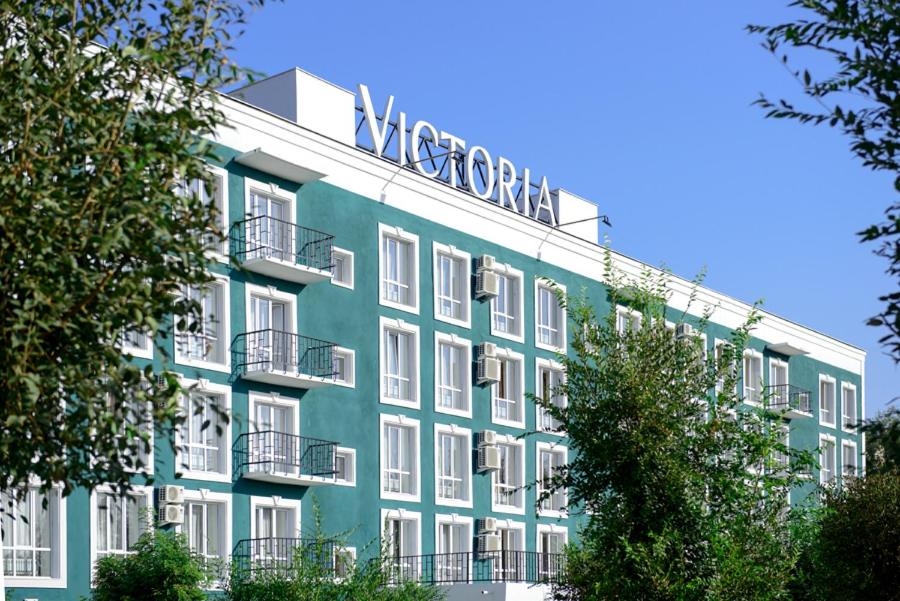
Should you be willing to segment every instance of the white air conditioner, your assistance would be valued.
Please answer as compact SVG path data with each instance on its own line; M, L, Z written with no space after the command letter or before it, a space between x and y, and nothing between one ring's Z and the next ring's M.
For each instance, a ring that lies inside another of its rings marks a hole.
M160 505L167 504L180 504L184 502L184 486L169 485L159 486L158 493L158 500Z
M498 552L502 550L502 540L500 534L482 534L478 536L478 553L483 553Z
M476 262L476 268L478 272L488 271L496 269L496 261L494 256L485 254L478 258Z
M492 297L499 295L499 278L498 274L490 271L481 271L476 274L476 284L475 293L477 298Z
M182 524L184 521L184 508L182 505L170 504L165 504L160 506L158 516L158 521L163 524Z
M489 342L485 342L480 344L476 348L476 353L478 358L487 357L496 357L497 347L495 343Z
M498 359L489 357L483 357L478 360L477 365L477 383L481 384L499 382L501 370L501 364Z
M492 446L497 444L497 435L496 431L490 430L485 430L476 434L477 446Z
M477 520L477 530L479 535L484 534L489 534L497 532L497 519L493 517L485 517Z
M684 323L676 324L675 333L677 339L681 339L690 337L694 335L694 328L689 324Z
M500 451L496 446L483 446L478 448L477 453L477 471L482 472L496 470L500 469L501 466Z

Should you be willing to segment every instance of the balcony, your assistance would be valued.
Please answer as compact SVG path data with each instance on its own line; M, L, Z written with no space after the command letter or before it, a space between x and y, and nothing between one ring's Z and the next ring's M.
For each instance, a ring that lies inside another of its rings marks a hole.
M328 574L334 571L334 542L330 540L318 540L312 537L303 538L273 537L267 538L244 539L237 542L232 552L232 566L238 578L246 579L266 573L275 573L288 577L302 567L315 566Z
M265 482L309 486L334 483L336 442L304 437L271 430L240 435L234 444L232 451L236 477Z
M236 223L231 234L233 255L247 270L284 280L302 284L309 284L331 279L333 271L333 236L269 216L258 216Z
M406 581L413 581L425 584L444 585L478 582L504 582L511 583L550 584L560 582L564 576L565 554L527 551L493 551L480 553L464 552L410 556L394 556L381 559L382 568L390 584L397 584Z
M767 391L768 407L771 411L783 413L784 417L791 419L803 417L809 417L812 415L811 400L811 392L796 386L788 384L775 385L767 386Z
M246 380L304 389L314 388L334 383L333 357L335 344L289 332L274 330L261 330L237 335L232 345L233 363L238 374Z

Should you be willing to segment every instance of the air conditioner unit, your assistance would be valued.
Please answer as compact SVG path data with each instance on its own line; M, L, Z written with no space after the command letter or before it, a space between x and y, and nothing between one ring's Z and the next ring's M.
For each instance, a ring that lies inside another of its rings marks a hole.
M477 455L477 470L481 472L497 470L501 468L500 450L495 446L483 446L478 448Z
M681 339L693 336L694 334L694 328L689 324L684 323L676 324L675 332L676 338Z
M477 380L478 384L483 384L487 383L500 382L501 364L498 359L489 357L483 357L478 360L477 365Z
M167 504L180 504L184 502L184 487L175 485L165 485L158 488L158 500L160 505Z
M485 357L496 357L497 347L495 343L489 342L485 342L480 344L476 348L476 353L478 358Z
M165 504L160 506L158 516L158 521L163 524L182 524L184 521L184 508L182 505L170 504Z
M481 271L476 274L476 282L475 293L478 298L498 296L499 292L499 275L490 271Z
M485 517L477 520L477 530L479 535L484 534L491 534L497 532L497 519L493 517Z
M477 549L479 553L489 553L502 551L502 540L500 534L482 534L478 536Z
M496 268L496 261L494 256L485 254L478 258L476 262L476 268L478 272L493 270Z
M496 431L490 430L485 430L476 434L477 446L481 447L484 446L492 446L497 444L497 435Z

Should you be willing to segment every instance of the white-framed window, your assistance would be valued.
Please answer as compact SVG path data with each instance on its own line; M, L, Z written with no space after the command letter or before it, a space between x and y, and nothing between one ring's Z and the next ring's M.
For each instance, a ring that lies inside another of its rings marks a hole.
M509 520L499 520L498 531L501 541L501 552L498 558L492 562L495 580L514 579L516 574L524 573L525 567L524 553L516 553L516 551L525 551L525 523Z
M137 330L128 330L123 333L121 342L123 352L131 355L136 358L153 359L153 342L152 337L149 333Z
M524 427L524 356L507 349L503 350L497 349L497 357L500 362L500 380L491 386L492 390L492 422L513 427Z
M841 386L841 396L842 400L841 405L842 409L841 422L841 426L844 431L851 432L855 432L858 420L856 386L850 383L844 382Z
M294 337L296 333L295 305L296 295L278 290L273 286L266 287L249 284L245 286L246 318L246 361L254 370L276 370L293 372L298 369L299 361L298 351Z
M331 282L335 285L350 289L354 289L354 252L336 247L334 247L332 251L333 262L334 264Z
M790 461L789 453L778 450L774 450L772 455L774 466L777 470L785 470L789 467ZM790 428L786 425L782 425L777 427L779 442L789 449L790 447Z
M466 516L461 516L457 514L435 514L435 576L437 582L463 582L470 573L470 558L467 554L472 551L473 529L473 518Z
M296 222L294 206L295 194L272 183L265 183L245 178L245 214L250 216L245 223L245 235L247 246L245 250L245 260L264 259L295 263L296 259L294 244L294 226Z
M54 487L42 494L36 485L30 487L22 500L14 500L12 494L0 493L0 501L2 505L3 557L3 573L6 579L6 584L12 588L27 587L54 588L65 588L67 579L66 548L66 499L62 497L60 488Z
M249 410L251 435L248 446L249 470L293 476L300 476L298 449L295 437L299 435L299 400L274 393L265 394L251 391L249 395Z
M768 401L774 409L779 410L786 408L789 404L789 378L788 363L781 360L772 358L769 362L769 381L771 396Z
M176 318L175 331L175 363L182 364L220 371L228 371L230 361L227 350L230 333L229 314L229 281L226 277L216 275L212 282L203 287L188 286L182 292L183 296L196 302L200 308L199 315L185 318ZM180 321L184 321L184 329L180 329Z
M471 327L471 255L453 246L449 246L434 242L433 246L434 264L434 305L435 319L467 328Z
M419 310L419 290L418 249L419 239L417 235L407 232L398 227L379 224L379 275L380 287L379 298L382 305L418 314Z
M554 524L538 524L536 546L538 554L538 574L541 579L554 580L559 577L564 566L564 559L565 547L568 541L568 529Z
M857 446L855 442L847 440L841 442L841 455L842 459L841 466L842 479L845 483L849 480L858 476L858 465Z
M357 559L357 551L356 547L348 546L339 546L334 548L334 565L335 577L341 580L350 576L355 568Z
M640 329L642 322L643 316L640 311L619 305L616 308L616 328L620 335L630 331L636 331Z
M419 502L420 498L420 425L419 420L400 415L389 415L381 414L380 419L381 443L381 498Z
M193 490L186 489L184 494L185 498L184 509L184 523L177 527L177 531L185 534L191 551L201 558L202 562L216 577L217 584L225 578L227 563L232 546L232 523L231 494L212 492L207 489Z
M202 380L198 382L183 381L182 385L186 390L182 397L182 410L185 420L177 430L178 443L176 457L176 471L184 478L225 482L231 482L231 425L228 417L231 407L231 392L230 387Z
M356 486L356 453L355 449L341 447L337 447L335 453L335 484L343 486Z
M525 469L524 452L524 445L522 441L516 441L514 437L508 436L498 446L501 461L500 469L493 472L492 477L492 511L497 512L524 514L524 473Z
M716 338L714 341L714 355L716 366L720 365L722 362L734 352L733 345L729 341ZM725 376L723 375L717 379L715 392L718 394L724 391ZM733 362L730 367L734 367Z
M106 409L118 419L122 425L122 429L116 438L122 440L126 447L122 452L122 458L131 458L132 464L127 471L151 476L154 472L154 432L152 410L152 404L148 401L142 402L133 397L125 398L107 393L106 398ZM143 438L139 440L127 440L129 435L128 429L132 429L142 437L146 436L146 444ZM149 388L149 383L142 378L141 387L145 389Z
M548 496L539 502L539 514L556 517L564 517L566 513L567 497L566 490L561 488L551 492L551 484L553 479L567 463L567 447L550 443L538 442L536 446L537 450L537 495L539 500L546 492Z
M763 373L763 357L759 352L748 349L743 353L743 401L749 404L759 404L762 399Z
M821 374L819 376L819 421L822 426L835 427L836 421L836 381L833 377Z
M567 288L561 284L548 282L541 280L535 280L535 346L542 349L565 353L567 344L567 323L566 310L559 302L555 288L565 294Z
M836 475L836 439L832 436L820 434L819 439L820 484L825 485L832 483Z
M471 478L471 461L472 453L471 430L453 425L435 424L435 499L437 504L461 507L472 507Z
M560 388L565 382L563 366L554 361L536 358L536 395L543 400L549 400L555 407L566 408L567 400ZM539 430L552 433L562 434L562 424L551 416L544 408L538 405L536 409L536 422Z
M342 347L334 347L333 360L334 380L335 384L351 388L355 388L355 351Z
M435 337L435 411L450 414L466 417L471 417L472 380L471 375L471 341L452 335L436 332Z
M387 551L387 560L394 562L395 567L401 570L404 575L417 572L421 566L416 560L421 548L421 513L402 509L381 509L381 517L382 539Z
M177 189L178 193L185 196L190 195L198 197L205 205L214 207L216 212L215 232L209 233L207 239L207 252L215 259L227 263L227 240L229 220L228 185L228 172L219 166L205 165L208 174L211 182L207 183L199 179L183 180L178 183Z
M297 499L286 499L279 496L265 497L253 495L250 499L250 530L253 541L250 553L253 563L271 566L290 565L294 558L295 546L284 540L300 538L301 501Z
M498 276L498 295L491 298L491 335L519 342L524 342L524 297L523 286L524 276L522 271L507 266L496 269Z
M131 555L140 536L151 527L153 503L152 499L153 491L152 486L133 486L129 492L123 495L107 486L102 486L94 490L91 495L91 552L92 565L97 560L109 555Z
M420 359L419 354L419 326L396 320L380 317L381 403L419 408L418 388Z

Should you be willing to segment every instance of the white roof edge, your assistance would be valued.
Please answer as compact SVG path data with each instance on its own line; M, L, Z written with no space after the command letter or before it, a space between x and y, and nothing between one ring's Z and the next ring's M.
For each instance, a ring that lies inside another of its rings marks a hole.
M218 94L235 100L239 100L231 97L231 94L238 92L248 87L280 76L293 71L302 73L314 78L339 90L355 96L355 92L351 91L320 76L299 67L295 66L261 78L254 81L248 81L239 87L227 92L221 91L217 91ZM249 106L254 106L256 109L255 105L249 104Z
M578 194L574 193L567 189L561 186L555 188L550 192L562 191L566 193L579 199L599 207L599 203L593 200L587 198Z

